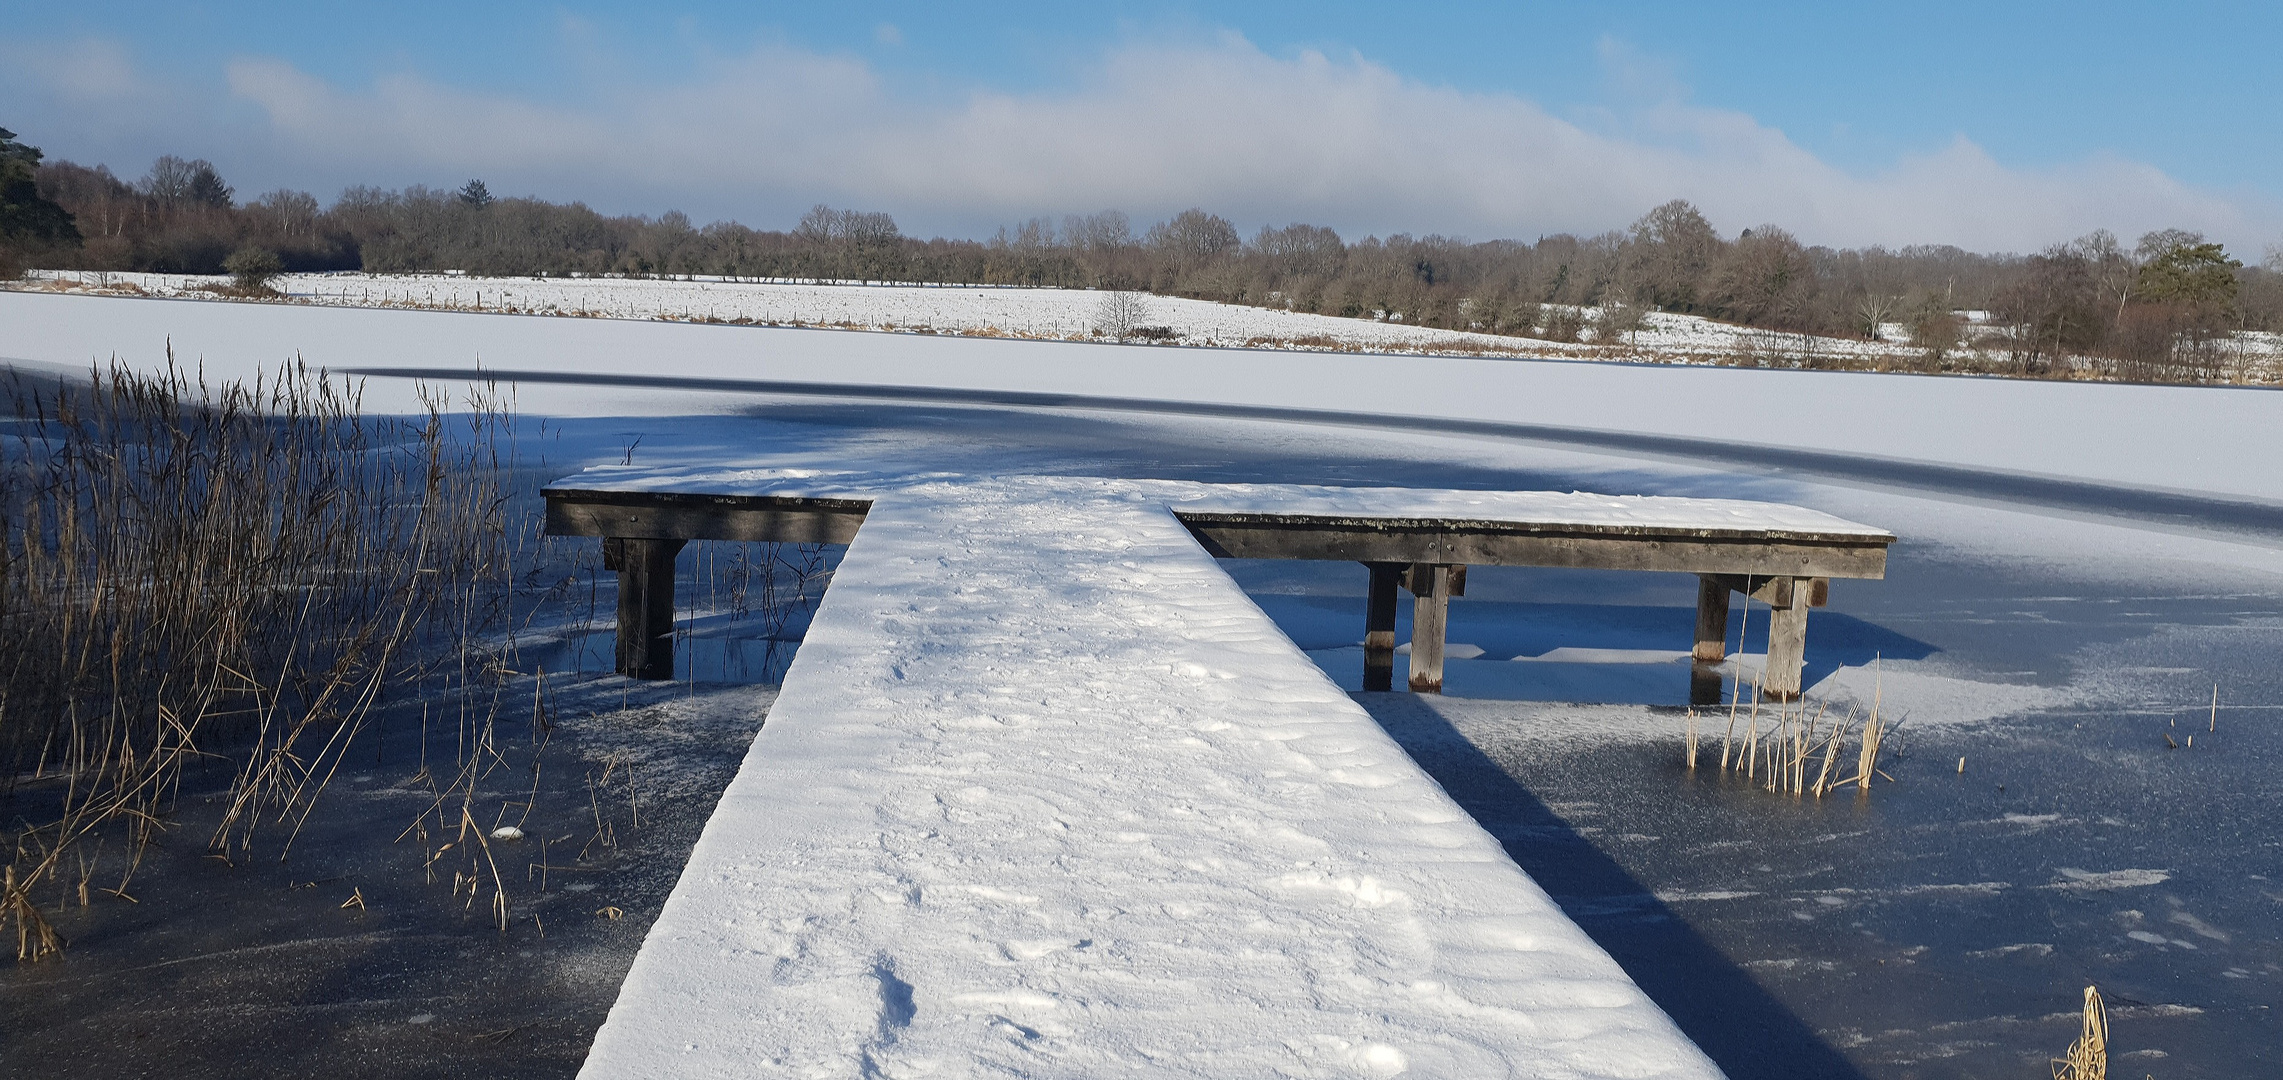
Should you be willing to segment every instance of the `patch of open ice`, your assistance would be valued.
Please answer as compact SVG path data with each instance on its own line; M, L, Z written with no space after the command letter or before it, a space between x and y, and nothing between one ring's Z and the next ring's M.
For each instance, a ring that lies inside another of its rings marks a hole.
M2158 885L2170 879L2171 871L2156 869L2125 869L2097 872L2062 866L2057 872L2062 879L2043 888L2067 891L2105 891Z
M1537 656L1517 656L1512 659L1517 662L1545 662L1611 664L1658 664L1682 662L1691 660L1691 652L1684 650L1627 649L1570 647L1558 647Z

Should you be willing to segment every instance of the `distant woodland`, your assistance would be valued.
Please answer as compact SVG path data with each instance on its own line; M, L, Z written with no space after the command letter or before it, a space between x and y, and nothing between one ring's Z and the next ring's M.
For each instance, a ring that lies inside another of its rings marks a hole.
M1482 241L1440 235L1345 238L1327 227L1293 223L1244 236L1229 220L1197 208L1142 226L1116 210L1010 224L988 240L918 238L902 233L890 214L815 207L787 231L726 222L697 225L682 213L609 217L581 204L495 196L478 180L454 189L349 187L328 205L305 191L277 190L243 200L209 162L167 156L131 182L102 167L52 160L0 130L0 273L37 268L208 273L241 270L420 272L454 270L483 275L698 275L1069 287L1131 290L1492 333L1572 340L1624 330L1651 310L1690 313L1779 332L1904 338L1940 368L1963 349L1961 310L1989 311L2006 331L2004 365L2019 375L2055 372L2076 356L2105 360L2112 376L2170 381L2216 377L2232 331L2283 330L2283 259L2249 266L2198 234L2168 229L2128 242L2103 231L2029 255L1972 253L1953 246L1841 249L1804 244L1777 224L1758 224L1727 237L1687 201L1660 205L1620 232Z

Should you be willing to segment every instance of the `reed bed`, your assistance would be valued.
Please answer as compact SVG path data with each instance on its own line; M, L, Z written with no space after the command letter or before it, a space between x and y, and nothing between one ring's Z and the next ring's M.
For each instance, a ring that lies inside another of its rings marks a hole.
M227 779L220 812L204 839L209 854L236 863L259 852L284 858L358 736L418 723L418 772L401 784L433 795L399 841L417 838L429 880L484 906L504 933L511 913L496 841L517 839L539 793L542 756L560 713L556 689L583 676L578 643L610 630L616 583L591 539L542 537L536 484L544 465L518 460L512 402L491 385L424 390L414 416L365 416L354 386L299 365L254 381L213 383L171 364L163 371L95 370L83 381L0 373L0 729L0 780L10 853L0 859L0 925L15 931L20 960L59 953L65 943L43 912L108 894L126 900L149 845L181 822L174 806L187 770ZM707 632L762 638L791 652L795 616L813 605L832 569L823 545L693 543L678 610L720 617ZM621 795L631 828L641 821L630 764L594 779L595 845L615 850L618 832L601 811Z
M1881 696L1876 692L1866 714L1853 705L1835 716L1829 702L1800 701L1767 705L1756 682L1748 705L1744 702L1740 680L1731 695L1718 765L1721 771L1735 773L1771 792L1819 798L1850 785L1867 792L1873 775L1890 779L1878 766L1891 734L1891 726L1881 713ZM1686 717L1684 763L1690 771L1699 765L1701 715L1692 707Z
M503 478L512 471L511 409L489 387L473 387L457 413L444 393L424 392L424 416L365 418L354 387L298 364L250 382L212 383L171 363L162 373L93 370L85 383L9 374L0 462L0 780L13 804L12 857L0 880L0 920L16 930L19 958L36 959L63 946L34 899L78 869L80 903L106 843L123 853L115 883L93 890L126 898L143 852L163 828L186 767L201 761L233 771L229 802L209 845L222 858L244 857L264 830L276 829L282 856L357 735L384 700L409 688L451 688L466 714L477 705L511 595L517 549L531 531L510 527Z

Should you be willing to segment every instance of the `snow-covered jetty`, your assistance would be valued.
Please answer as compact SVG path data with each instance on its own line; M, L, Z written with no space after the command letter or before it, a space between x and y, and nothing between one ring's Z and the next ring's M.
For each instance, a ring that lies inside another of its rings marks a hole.
M1656 551L1659 530L1695 529L1704 559L1750 534L1791 560L1784 578L1840 574L1839 551L1885 547L1886 534L1799 508L1703 500L1257 487L1064 478L874 478L595 469L549 491L552 530L615 537L622 575L657 569L663 547L693 537L853 540L760 733L646 941L581 1074L589 1078L801 1076L1363 1076L1718 1077L1718 1070L1435 783L1248 600L1214 561L1278 522L1333 557L1372 520L1420 554L1428 578L1448 581L1450 565L1527 547L1529 521L1573 554L1598 535Z

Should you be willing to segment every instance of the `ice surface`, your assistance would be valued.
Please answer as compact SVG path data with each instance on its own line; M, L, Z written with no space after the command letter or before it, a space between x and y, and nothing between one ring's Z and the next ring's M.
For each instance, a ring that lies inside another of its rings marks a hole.
M330 368L412 368L624 378L695 378L1125 398L1194 406L1262 407L1530 425L1601 432L1648 432L1716 444L1787 448L2283 502L2283 392L2254 388L2178 387L1581 362L1195 349L654 322L237 303L150 300L0 291L0 357L81 368L115 358L143 368L163 364L167 350L214 375L245 375L295 358ZM517 389L524 412L556 415L680 415L734 411L766 397L670 388L523 385ZM381 379L367 391L370 408L414 405L408 382Z
M588 1078L783 1075L1201 1076L1712 1077L1720 1073L1464 812L1255 607L1177 521L1154 484L1012 477L990 482L908 484L879 494L797 653L769 719L642 950L582 1074Z

